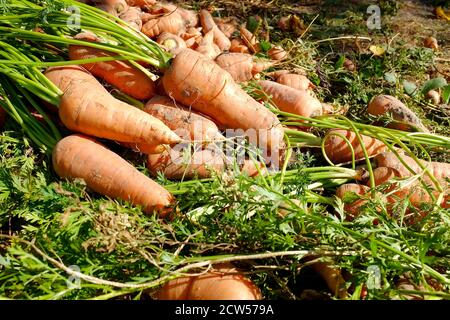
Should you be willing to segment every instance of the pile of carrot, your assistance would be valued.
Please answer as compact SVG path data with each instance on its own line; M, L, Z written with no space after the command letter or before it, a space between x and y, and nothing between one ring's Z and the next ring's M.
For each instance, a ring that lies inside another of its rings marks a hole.
M107 147L109 140L145 155L147 168L152 177L162 173L166 178L175 180L205 178L228 171L235 160L217 147L229 138L223 132L233 128L265 152L261 159L253 160L247 155L238 165L239 172L251 177L268 174L267 167L274 159L282 162L287 151L285 137L286 129L274 110L306 118L314 118L333 111L321 103L314 92L315 86L304 74L290 70L275 70L281 61L289 60L289 53L280 46L265 48L258 32L251 32L232 17L218 18L206 9L196 12L171 3L153 0L92 0L83 2L93 5L124 21L127 27L140 32L160 45L172 58L165 69L154 71L143 61L113 59L120 54L93 46L108 41L90 32L79 33L72 38L81 42L70 44L67 49L70 60L92 59L90 62L48 68L43 75L62 92L57 110L60 121L69 133L57 143L52 153L54 171L63 179L83 179L91 190L114 199L122 199L142 208L146 212L164 217L177 211L174 195ZM365 160L372 178L342 185L336 189L336 198L345 199L352 193L359 199L343 204L349 220L356 218L372 196L378 194L371 187L385 186L385 200L391 210L398 199L408 199L412 205L420 210L421 205L433 203L433 197L440 197L442 207L448 207L449 190L442 190L435 183L445 185L450 176L450 165L436 162L418 161L405 155L396 156L384 140L337 127L327 131L321 140L324 158L332 165L344 165ZM261 291L230 264L222 264L201 275L179 278L164 285L156 295L160 299L261 299ZM384 95L375 97L368 104L368 113L374 117L392 116L393 121L386 125L395 130L428 132L419 118L399 100L394 97ZM339 294L342 290L342 280L339 273L327 265L317 264L315 268L330 279L329 286ZM405 186L398 181L418 176L418 180ZM0 130L5 122L5 111L0 107ZM243 89L243 84L254 87L253 96ZM306 120L300 120L299 128L306 131Z

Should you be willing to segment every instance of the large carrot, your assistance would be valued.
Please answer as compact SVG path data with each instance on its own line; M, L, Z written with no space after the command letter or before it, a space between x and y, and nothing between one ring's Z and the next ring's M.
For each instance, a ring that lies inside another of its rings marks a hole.
M52 81L64 94L60 98L59 113L62 123L71 130L103 138L124 142L147 143L152 145L163 144L173 144L181 142L180 138L159 120L143 111L114 98L94 77L81 67L77 66L51 67L45 73L46 77Z
M158 300L259 300L263 298L258 287L241 273L238 272L230 263L224 264L216 265L213 270L198 276L182 277L170 281L163 286L157 293Z
M108 61L83 64L86 69L90 71L93 75L102 79L116 87L123 92L137 99L144 100L150 99L155 93L155 83L142 71L138 69L126 61L114 60L116 61ZM110 52L86 46L70 45L69 48L69 56L71 60L76 60L92 58L114 56L115 54ZM101 41L96 36L88 33L81 33L76 36L77 39L95 42Z
M278 150L283 148L283 139L284 131L276 115L248 95L235 83L230 74L223 70L215 63L192 50L186 49L176 56L163 77L163 83L167 94L176 100L201 112L213 118L216 123L224 128L249 130L254 129L259 135L260 146L265 149Z
M261 72L273 65L270 61L257 60L252 56L248 54L240 53L223 53L216 58L215 61L220 67L230 73L233 78L236 82L242 82L250 80L256 75Z
M394 97L389 95L380 95L374 97L370 102L368 106L368 113L375 116L378 116L386 114L391 114L393 118L396 122L389 123L388 127L400 130L409 131L421 131L428 132L427 128L423 125L419 117L401 102L401 101Z
M352 152L349 145L342 136L346 138L350 143L354 150L355 160L359 160L364 158L364 153L356 134L353 131L341 129L334 129L329 131L324 139L326 139L324 147L325 147L325 152L329 159L334 163L343 163L352 161ZM369 157L374 156L383 152L386 150L386 145L377 139L364 135L360 135Z
M276 78L276 82L290 87L299 90L308 90L314 88L314 86L311 82L306 76L298 74L290 73L285 73L280 75Z
M214 41L220 49L221 51L225 51L229 49L231 45L231 43L227 36L219 29L214 20L212 16L207 10L203 9L200 12L200 22L203 29L204 33L206 33L210 31L213 31L214 37Z
M59 141L54 148L52 157L54 170L62 178L74 179L77 178L83 179L88 187L99 193L115 199L122 199L130 202L136 205L141 205L145 211L149 213L156 209L162 216L168 212L167 208L173 203L173 197L169 192L152 180L140 172L132 165L113 152L91 138L81 135L71 135Z
M152 38L156 37L164 32L168 32L177 35L179 35L185 32L186 28L185 22L178 11L174 11L172 12L166 13L161 16L148 20L143 26L141 31L149 37Z
M379 167L386 167L393 168L399 171L400 175L403 177L409 177L413 175L408 169L398 158L393 152L385 152L376 156L374 159L375 164ZM433 174L435 178L441 181L450 178L450 163L434 162L429 162L422 160L419 161L423 166L428 168L431 174ZM416 161L412 158L408 156L404 155L400 155L403 161L417 174L423 173L423 170ZM424 179L428 182L430 181L428 175L424 175Z
M287 86L268 80L258 82L264 92L280 110L291 113L307 117L317 116L322 114L322 104L306 90L297 90Z
M224 139L217 126L213 121L180 104L175 103L171 98L164 96L156 96L148 101L143 110L149 114L157 118L167 125L172 130L184 139L196 141L207 141Z

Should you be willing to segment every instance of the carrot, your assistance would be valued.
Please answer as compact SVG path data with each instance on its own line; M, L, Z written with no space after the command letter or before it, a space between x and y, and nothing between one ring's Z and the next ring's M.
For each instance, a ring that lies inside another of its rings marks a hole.
M171 65L163 76L163 83L168 95L185 105L192 106L192 108L209 116L220 126L224 128L247 130L247 134L258 134L259 146L266 150L277 151L284 147L283 137L284 131L276 115L271 112L261 104L253 99L234 82L230 74L223 70L215 63L192 50L186 49L174 58Z
M201 31L199 30L200 28L189 27L186 31L185 33L181 34L181 38L185 41L186 45L186 47L190 48L194 50L197 48L203 37Z
M375 164L379 167L387 167L396 169L402 177L410 177L412 174L401 162L394 153L390 152L387 152L377 155L374 159ZM450 163L432 162L428 162L420 159L422 165L429 168L430 172L434 175L435 178L441 181L450 178ZM401 157L412 170L417 174L422 173L422 170L419 165L414 159L410 157L405 155L401 155ZM424 175L424 180L429 182L429 178L428 175Z
M227 38L231 38L232 34L237 30L237 23L235 19L231 18L214 18L214 20L219 29L219 30L223 32Z
M155 93L155 83L142 71L138 69L126 61L108 61L82 64L83 66L95 76L104 80L126 94L141 100L146 100L152 97ZM69 48L69 56L71 60L76 60L100 57L114 56L115 54L110 52L86 46L70 45ZM97 42L101 40L92 35L87 33L81 33L76 36L76 39Z
M174 4L170 3L158 3L157 5L151 8L151 12L154 13L168 13L175 12L175 11L180 14L180 15L184 21L186 26L189 27L193 27L197 26L199 21L198 16L198 14L194 11L185 9Z
M200 12L200 22L204 33L208 33L209 31L213 31L214 37L214 43L219 47L221 51L225 51L229 49L231 45L231 43L227 36L218 28L212 16L207 10L203 9Z
M187 150L180 151L172 149L159 154L152 154L148 156L147 166L150 172L155 176L159 173L163 173L166 178L171 179L175 179L210 178L213 173L220 174L232 167L233 159L221 153L215 152L209 149L199 150L192 153ZM241 172L251 177L255 176L259 174L258 167L264 175L265 171L262 163L255 163L245 158L243 162L238 164Z
M199 114L180 104L176 104L173 100L168 97L162 96L156 96L148 101L143 110L147 113L155 117L163 122L172 130L176 132L182 139L197 141L206 141L224 138L215 123L209 119Z
M242 82L250 80L256 75L266 69L273 65L269 62L265 62L261 60L255 60L254 57L248 54L240 53L223 53L216 58L215 62L223 69L230 73L233 78L236 82Z
M307 90L312 89L315 87L307 77L303 75L290 73L285 73L276 77L276 82L290 87L299 90Z
M337 188L336 192L336 196L342 200L344 200L350 196L361 195L365 195L370 189L369 187L352 183L344 184ZM349 215L345 218L350 221L354 219L360 212L360 208L366 204L367 204L367 200L363 199L358 199L351 202L344 203L344 210Z
M252 53L258 53L260 50L260 46L259 42L253 33L251 32L243 26L241 26L240 29L240 34L241 38L243 41L245 43Z
M178 11L172 11L174 12L167 13L161 16L151 19L144 23L141 31L146 35L151 38L157 37L159 35L164 32L168 32L177 35L184 33L186 29L185 23L183 19Z
M326 139L325 146L324 144L326 154L331 161L336 164L352 161L352 153L350 147L344 139L340 135L344 136L350 143L354 150L355 156L355 160L360 160L364 158L364 154L362 148L356 135L353 131L341 129L333 129L329 131L324 139ZM362 140L369 157L374 156L383 152L386 150L386 146L380 141L369 136L361 135Z
M114 98L94 77L81 67L77 66L51 67L45 73L46 77L54 83L64 94L60 97L59 116L65 126L72 130L94 136L124 142L147 143L152 145L161 144L173 144L181 142L180 138L159 120L140 110Z
M376 186L384 185L388 186L384 192L389 193L395 191L392 195L387 196L388 207L388 211L391 211L394 204L403 199L408 199L412 206L420 209L421 205L426 204L432 204L433 202L432 198L428 192L417 181L412 184L404 185L402 186L393 179L404 177L400 171L394 168L386 167L378 167L373 171ZM446 193L443 200L440 204L441 207L445 208L449 207L447 202L450 197L450 194ZM427 216L427 212L419 211L421 217ZM414 219L407 218L407 223L414 223ZM435 197L437 197L439 192L433 191ZM409 207L406 212L410 212Z
M212 173L220 174L221 172L225 171L227 163L229 160L222 156L214 154L214 153L207 149L197 151L192 154L190 154L189 150L179 151L172 149L171 150L158 154L148 156L147 167L152 174L156 176L159 173L163 173L166 178L171 179L178 179L207 178L211 177Z
M146 154L160 154L164 152L170 146L159 144L155 145L143 143L117 142L119 144L134 151L135 152Z
M158 2L155 0L125 0L129 6L135 6L139 7L150 6L154 5Z
M214 43L214 36L213 29L205 34L203 38L196 49L196 51L200 53L207 58L213 60L218 56L221 52L220 48Z
M305 90L297 90L281 84L267 80L257 82L265 94L270 97L272 101L280 110L291 113L307 117L317 116L322 114L322 108L321 104L318 100Z
M79 178L84 180L87 186L96 192L115 199L120 199L131 202L135 205L141 205L146 212L150 213L156 210L159 214L164 215L168 212L168 207L172 204L174 199L169 192L152 180L140 172L132 165L113 152L91 138L81 135L71 135L59 141L54 148L52 156L53 166L57 174L62 178L72 179Z
M100 5L109 6L111 7L119 14L128 10L128 5L126 1L124 0L95 0L94 2Z
M240 273L231 264L227 263L214 266L214 269L198 276L182 277L170 281L163 286L157 293L157 299L162 300L259 300L263 298L259 289L255 284Z
M119 18L126 22L134 29L138 31L140 31L142 27L143 24L141 19L140 16L143 12L138 8L140 7L129 7L126 11L122 12L119 16Z
M230 48L229 51L233 53L246 53L246 54L250 53L249 49L245 44L242 39L232 39L230 44Z
M387 126L390 128L406 131L421 131L428 132L427 128L423 126L420 120L414 112L413 112L407 107L399 100L393 96L385 95L380 95L374 97L370 102L368 106L368 113L375 116L378 116L386 114L391 114L393 118L396 122L389 123Z
M267 52L269 56L272 60L276 60L278 61L285 60L288 56L287 52L280 46L274 46Z
M332 266L330 263L324 262L317 262L311 265L311 266L321 277L327 284L328 287L335 296L343 299L347 297L347 291L345 287L345 281L342 275L340 268Z
M157 43L164 47L164 48L174 56L184 49L187 48L185 41L180 37L171 33L163 32L163 33L159 35L157 39Z

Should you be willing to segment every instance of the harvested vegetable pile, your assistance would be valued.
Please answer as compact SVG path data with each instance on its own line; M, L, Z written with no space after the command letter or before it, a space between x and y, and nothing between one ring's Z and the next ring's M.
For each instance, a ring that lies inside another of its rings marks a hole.
M443 77L425 81L421 89L404 80L401 94L380 87L360 101L362 82L376 80L358 77L358 64L347 57L315 57L312 50L319 54L321 40L316 45L304 38L317 17L308 26L295 12L279 16L270 25L268 16L252 15L245 19L202 5L191 6L153 0L7 0L0 10L0 297L19 299L149 299L174 300L345 299L407 299L450 298L450 194L449 133L430 124L429 120L446 127L447 115L425 120L404 101L450 101L450 88ZM379 63L385 51L371 47L372 56L360 58ZM384 79L400 85L391 71ZM341 92L355 90L350 96Z

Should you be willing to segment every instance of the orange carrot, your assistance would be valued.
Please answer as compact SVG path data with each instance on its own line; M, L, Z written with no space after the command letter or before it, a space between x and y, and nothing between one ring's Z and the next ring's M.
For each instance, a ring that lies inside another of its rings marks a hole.
M236 20L229 18L214 18L214 20L219 29L224 33L227 38L231 38L232 34L237 30L237 24Z
M267 52L269 56L272 60L276 60L278 61L285 60L288 56L287 52L280 46L274 46Z
M194 11L185 9L181 7L171 3L159 3L154 6L150 8L149 8L151 13L155 14L176 12L179 13L185 23L186 27L193 27L197 26L199 21L198 16L198 14Z
M366 186L350 183L348 184L344 184L337 188L336 192L336 196L342 200L348 199L349 196L360 195L364 195L369 192L370 188ZM360 208L368 202L364 199L357 199L357 200L350 202L344 204L344 209L347 214L348 212L347 220L352 221L360 212Z
M129 6L135 6L139 7L150 6L155 5L157 1L155 0L125 0Z
M119 14L128 10L128 6L125 0L99 0L101 1L96 0L97 3L98 1L100 5L104 5L112 7L115 11Z
M148 101L143 110L153 116L160 120L181 137L186 140L201 141L207 141L224 138L215 123L209 119L191 110L187 107L180 104L176 104L171 98L164 96L156 96Z
M158 43L174 56L184 49L187 48L185 41L180 37L176 35L167 32L163 32L163 33L159 35L157 39L157 43Z
M207 58L213 60L218 56L221 52L220 48L214 43L214 36L213 29L205 34L195 51L199 52L200 53Z
M298 74L288 73L287 73L279 75L276 79L276 82L290 87L299 90L307 90L312 89L315 87L314 86L311 82L306 76Z
M152 97L155 93L155 83L142 71L138 69L126 61L114 60L116 61L108 61L82 64L82 65L95 76L100 78L119 89L121 91L137 99L146 100ZM100 57L114 56L115 54L110 52L86 46L70 45L69 48L69 56L71 60L76 60ZM88 33L81 33L75 37L76 39L96 42L101 41Z
M377 155L374 159L375 164L379 167L386 167L393 168L398 170L402 177L409 177L413 175L406 167L397 157L394 153L390 152L384 152L384 153ZM441 181L445 181L445 179L450 178L450 163L432 162L428 162L420 159L422 165L429 168L430 172L435 176L435 178ZM422 173L423 171L418 164L414 159L410 157L405 155L401 155L401 157L412 170L417 174ZM425 174L423 177L426 182L430 182L428 175Z
M248 54L240 53L223 53L216 58L215 62L223 69L230 73L233 78L236 82L242 82L250 80L256 75L261 72L268 68L273 64L269 62L261 60L255 60L254 57Z
M143 12L138 8L140 7L129 7L126 11L122 12L119 16L119 18L126 22L133 28L138 31L140 31L142 27L143 24L141 19L140 16Z
M224 128L248 130L253 129L258 132L260 147L269 150L280 150L284 147L283 138L284 132L277 116L249 96L235 83L230 74L223 70L214 62L204 57L200 54L187 48L174 58L171 65L163 76L163 84L169 96L186 105L213 118L216 123Z
M186 29L185 23L183 19L178 11L174 11L172 12L166 13L159 17L148 20L143 26L141 31L146 35L151 38L157 37L159 35L164 32L168 32L177 35L184 33Z
M311 266L321 277L326 283L331 292L337 297L343 299L347 297L347 291L345 285L345 280L342 275L341 269L337 267L332 266L329 262L317 262L311 265Z
M163 286L157 293L158 300L259 300L263 298L258 287L251 281L238 272L230 263L215 265L214 269L198 276L182 277L170 281Z
M194 50L197 48L203 37L201 31L199 30L200 28L189 27L186 31L185 33L181 34L181 38L185 41L187 47L192 49Z
M229 51L233 53L246 53L246 54L250 53L250 51L248 47L245 44L242 39L232 39L231 42Z
M260 51L260 44L255 35L243 26L240 27L240 32L241 38L243 41L245 43L252 53L256 53Z
M77 178L84 179L88 187L99 193L115 199L120 199L131 202L135 205L141 205L146 212L150 213L155 210L162 215L166 214L174 199L169 192L152 180L140 172L132 165L113 152L91 138L81 135L71 135L59 141L53 151L52 157L54 170L62 178L74 179Z
M187 149L179 151L175 149L171 149L160 154L152 154L148 156L147 166L150 172L155 176L159 173L163 173L166 178L171 179L175 179L210 178L213 173L220 174L224 172L228 169L233 169L233 159L217 151L209 149L199 150L192 153ZM236 159L240 172L252 177L258 175L260 170L263 175L267 172L261 163L255 163L248 159Z
M94 136L124 142L147 143L152 145L163 144L173 144L181 142L180 138L159 120L144 112L113 97L94 77L81 67L77 66L51 67L45 73L46 77L50 80L64 93L60 98L59 115L65 126L72 130Z
M229 49L231 45L231 43L227 36L218 28L211 14L206 10L202 9L200 12L200 22L203 29L204 33L208 33L209 31L213 31L214 37L214 43L219 47L221 51L225 51Z
M407 131L421 131L428 132L427 128L423 125L419 117L407 107L399 100L393 96L385 95L380 95L374 97L370 102L368 106L368 113L375 116L378 116L386 114L391 114L394 120L399 122L393 122L386 125L390 128Z
M291 113L307 117L317 116L322 114L322 104L306 90L297 90L281 84L267 80L257 82L265 94L270 97L272 101L280 110Z
M325 150L326 154L331 161L336 164L348 162L352 160L352 153L350 147L347 143L341 136L344 136L350 143L354 150L355 156L355 160L359 160L364 158L364 154L362 148L356 135L353 131L341 129L332 129L327 133L325 145ZM362 140L369 157L374 156L383 152L386 150L386 146L380 141L369 136L361 135Z
M398 169L387 167L378 167L373 171L376 186L386 185L385 193L395 192L387 197L388 206L388 210L391 211L394 204L398 203L398 199L408 199L412 206L419 208L424 204L432 204L433 201L431 196L417 180L411 184L401 185L394 179L407 177L410 175L404 176ZM447 192L443 200L440 204L441 207L445 208L449 207L447 202L450 197L450 194ZM436 191L431 191L437 199L440 194ZM419 212L422 217L426 216L428 212ZM414 223L414 219L409 219L406 223ZM410 212L409 208L406 212Z

